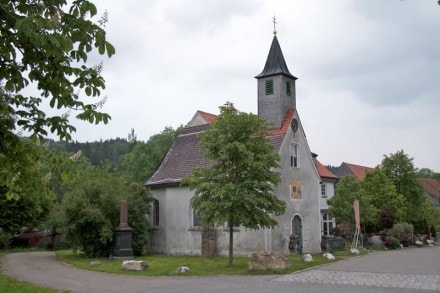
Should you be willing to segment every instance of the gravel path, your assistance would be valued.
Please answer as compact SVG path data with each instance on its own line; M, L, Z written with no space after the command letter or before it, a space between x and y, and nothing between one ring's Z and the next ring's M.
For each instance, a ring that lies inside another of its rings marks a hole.
M12 253L2 257L2 268L7 275L39 285L74 292L180 292L250 292L254 293L273 292L376 292L440 292L440 246L428 248L418 249L409 249L369 255L338 262L310 270L283 276L225 276L203 277L146 277L128 276L95 272L78 269L70 265L58 261L53 252Z

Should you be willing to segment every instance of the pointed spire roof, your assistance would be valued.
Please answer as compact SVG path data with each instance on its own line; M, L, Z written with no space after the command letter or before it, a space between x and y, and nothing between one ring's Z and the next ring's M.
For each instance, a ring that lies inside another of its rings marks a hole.
M257 79L270 76L275 75L281 74L296 80L297 78L290 73L286 64L281 48L277 39L276 32L274 32L274 36L265 66L263 70L259 75L255 76Z

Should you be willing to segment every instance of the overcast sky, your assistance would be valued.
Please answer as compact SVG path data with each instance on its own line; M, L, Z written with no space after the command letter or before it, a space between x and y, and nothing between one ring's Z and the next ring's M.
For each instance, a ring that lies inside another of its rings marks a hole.
M95 0L99 12L109 11L109 21L106 26L109 41L116 47L116 55L104 61L107 102L102 110L113 116L109 125L97 126L75 121L78 130L72 138L81 142L120 137L125 138L133 127L139 140L145 141L168 126L175 128L188 122L198 109L218 115L218 107L228 101L233 102L240 111L257 113L257 81L253 78L263 69L273 36L272 18L276 14L278 38L290 72L297 77L297 108L306 133L311 150L319 155L318 159L324 164L339 165L343 162L372 166L379 165L384 156L402 149L412 158L417 168L426 167L440 173L440 113L440 7L436 0L238 0L133 0L123 1Z

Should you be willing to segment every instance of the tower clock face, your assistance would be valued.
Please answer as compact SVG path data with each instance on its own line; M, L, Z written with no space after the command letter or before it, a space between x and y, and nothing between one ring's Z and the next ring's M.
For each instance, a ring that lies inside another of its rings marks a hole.
M291 123L291 127L293 132L294 132L295 134L298 129L298 122L295 118L293 119L292 119Z

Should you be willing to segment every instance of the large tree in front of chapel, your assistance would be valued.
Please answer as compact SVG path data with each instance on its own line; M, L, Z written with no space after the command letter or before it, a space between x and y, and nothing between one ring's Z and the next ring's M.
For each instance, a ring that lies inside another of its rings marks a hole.
M199 135L200 145L206 153L206 158L214 163L212 167L195 169L190 176L184 179L181 183L186 184L196 193L191 200L192 206L205 225L222 225L226 222L229 230L229 266L233 264L233 227L239 225L252 229L271 228L279 224L271 216L283 214L287 204L273 195L273 187L280 182L280 175L276 170L279 166L279 156L268 139L268 123L256 115L240 112L230 102L220 107L221 113L214 121L211 128Z

